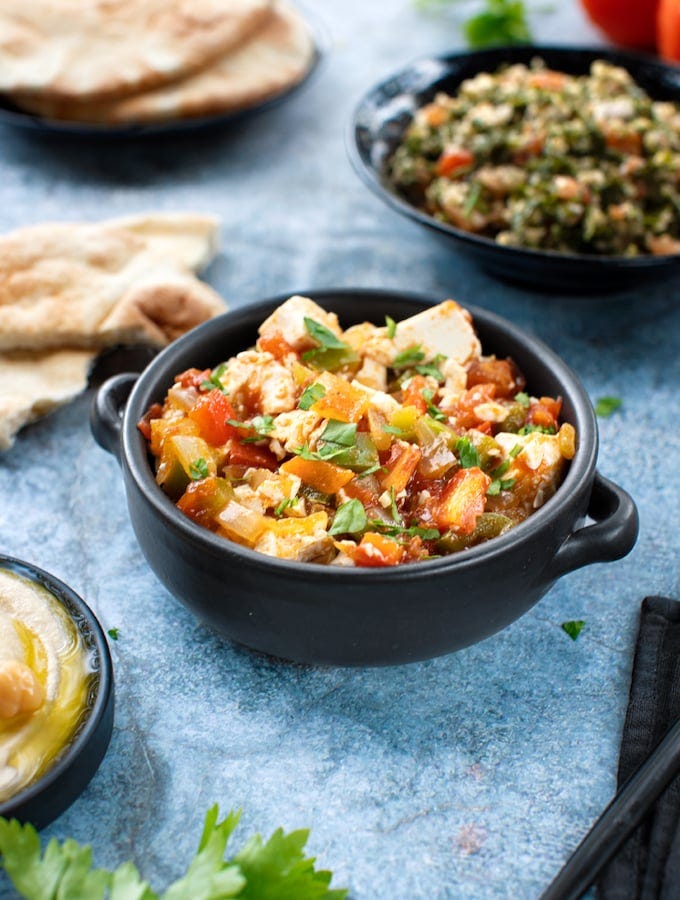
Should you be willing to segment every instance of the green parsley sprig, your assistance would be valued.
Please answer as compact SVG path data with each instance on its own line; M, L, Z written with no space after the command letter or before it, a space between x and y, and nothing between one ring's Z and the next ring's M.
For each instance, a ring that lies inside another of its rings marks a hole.
M239 822L241 811L232 811L220 822L216 804L207 813L198 849L184 875L159 894L142 877L133 862L126 862L113 871L93 868L91 846L82 846L70 838L60 844L54 837L42 852L39 835L33 826L0 818L0 861L20 896L28 900L151 900L261 900L286 897L298 900L344 900L348 892L344 889L331 889L332 872L315 868L315 858L305 856L304 850L309 834L308 830L299 830L286 834L280 828L265 842L259 834L253 835L234 857L225 858L227 845Z

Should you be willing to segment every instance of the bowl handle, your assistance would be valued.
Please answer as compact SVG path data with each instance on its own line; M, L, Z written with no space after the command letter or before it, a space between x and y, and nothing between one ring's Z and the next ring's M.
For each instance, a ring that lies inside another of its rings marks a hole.
M553 579L591 563L611 561L621 558L630 552L637 538L639 527L638 513L634 502L628 493L596 471L587 513L596 523L580 529L571 534L559 549L551 564L549 575Z
M95 395L90 412L90 425L92 433L97 443L105 450L113 454L120 463L120 441L122 426L122 420L126 402L133 387L139 376L139 373L123 373L110 378L103 383Z

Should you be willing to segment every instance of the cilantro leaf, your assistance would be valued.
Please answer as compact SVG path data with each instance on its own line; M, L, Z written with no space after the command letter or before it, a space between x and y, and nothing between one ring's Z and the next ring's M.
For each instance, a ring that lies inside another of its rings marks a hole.
M189 467L189 474L192 480L200 480L209 477L209 469L208 464L205 459L201 457L192 462Z
M622 406L622 401L620 398L612 396L603 396L596 401L595 408L595 412L598 417L605 418L610 416Z
M413 366L418 363L422 362L425 358L425 354L420 344L417 344L412 347L406 349L397 354L394 359L392 365L392 369L408 368Z
M386 329L387 337L391 340L395 338L397 327L397 322L388 315L385 316Z
M239 895L247 880L236 865L225 865L224 858L227 842L238 824L240 817L240 812L230 812L224 821L218 822L219 809L215 804L207 813L197 854L191 862L185 875L172 884L163 895L162 900L219 900Z
M296 831L287 835L279 828L266 843L258 834L251 838L233 859L225 859L227 844L239 821L240 812L232 812L220 823L218 807L214 806L206 814L204 828L197 852L184 875L170 886L160 898L142 878L134 864L128 861L113 872L92 868L92 852L90 846L82 846L69 839L60 844L53 838L42 853L39 836L33 826L0 818L0 862L24 900L122 900L226 900L237 897L241 900L345 900L347 890L330 888L332 873L314 868L315 859L305 857L304 850L308 835L308 831Z
M341 340L332 332L320 323L306 316L303 323L311 338L317 342L318 347L303 353L302 358L317 368L333 371L349 363L357 362L360 358L351 346Z
M120 635L120 631L117 627L113 627L108 629L107 633L110 638L115 641L119 640Z
M311 406L326 395L326 389L321 383L314 383L306 387L303 392L298 403L298 408L304 410L309 410Z
M357 499L353 498L340 506L337 510L334 517L332 525L328 532L330 535L343 534L353 534L361 532L367 527L367 518L365 510L361 502Z
M585 621L581 620L564 621L561 625L562 630L574 641L576 641L580 634L585 624Z
M343 900L347 892L343 890L328 890L331 874L325 871L315 871L313 858L305 858L304 849L309 834L308 830L298 830L285 835L282 829L278 829L265 844L260 835L253 836L234 859L247 879L246 887L239 895L239 900Z

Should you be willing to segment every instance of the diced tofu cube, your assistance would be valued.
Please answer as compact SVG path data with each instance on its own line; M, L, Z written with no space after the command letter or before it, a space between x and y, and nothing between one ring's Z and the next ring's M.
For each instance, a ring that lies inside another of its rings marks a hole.
M397 351L401 352L419 344L428 361L440 353L463 366L481 354L481 346L472 325L469 313L453 300L447 300L437 305L398 323L394 341Z
M230 361L228 367L221 377L221 381L229 395L230 400L236 408L243 406L251 410L254 402L260 413L274 415L295 407L298 390L291 372L268 353L255 350L248 350L240 353Z
M387 367L383 364L367 356L363 360L362 365L355 377L355 381L359 382L363 386L367 386L375 390L384 392L387 387Z
M258 331L260 337L272 336L277 333L281 334L288 345L299 352L316 346L315 342L311 339L304 322L304 318L310 318L321 324L338 337L342 337L342 332L336 314L327 312L309 298L296 295L290 298L274 311L271 316L264 321Z
M273 421L273 429L266 435L272 440L278 441L289 454L309 441L311 435L322 419L316 412L309 410L293 410L277 415Z

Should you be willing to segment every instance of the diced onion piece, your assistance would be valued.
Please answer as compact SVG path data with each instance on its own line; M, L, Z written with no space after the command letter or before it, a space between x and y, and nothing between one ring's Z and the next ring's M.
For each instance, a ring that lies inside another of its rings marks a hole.
M227 536L240 543L253 546L267 527L269 520L263 515L232 500L218 515L216 520Z
M384 431L384 427L387 423L387 419L383 412L370 406L367 413L370 435L376 447L380 451L384 451L389 449L392 441L392 437L389 433Z

